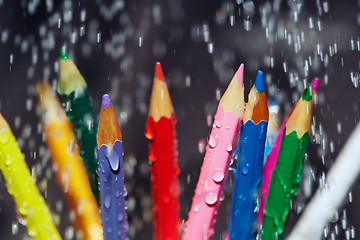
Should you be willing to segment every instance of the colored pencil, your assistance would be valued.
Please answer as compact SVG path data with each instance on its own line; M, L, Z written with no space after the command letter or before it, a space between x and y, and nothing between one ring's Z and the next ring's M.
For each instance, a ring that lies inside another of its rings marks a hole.
M97 204L94 196L92 193L84 164L80 156L79 148L76 142L71 123L66 117L65 111L62 108L56 96L51 90L49 85L45 83L41 83L38 87L38 95L40 100L40 104L43 114L43 126L46 138L46 143L50 151L51 158L56 168L56 173L57 179L68 201L70 208L75 212L76 216L75 225L77 229L77 234L88 240L98 240L103 239L99 213Z
M265 206L262 233L262 240L270 240L281 238L284 232L287 218L290 206L290 201L297 192L302 175L302 169L304 156L310 139L310 128L312 116L312 89L309 83L296 105L285 127L284 132L276 165L273 171L270 183L268 196L267 197Z
M122 134L116 118L116 116L108 94L103 95L100 113L99 126L97 134L97 144L98 148L99 170L100 188L101 200L101 218L104 231L103 230L104 240L123 239L127 239L127 232L128 228L125 197L127 193L124 183L123 152L122 143Z
M258 198L258 189L262 180L262 174L263 158L268 121L269 116L263 73L258 70L255 83L250 92L243 119L237 149L237 154L238 158L237 167L234 173L235 178L233 191L231 212L228 230L229 239L234 240L248 240L255 239L256 213L255 209Z
M320 239L324 228L336 211L341 205L347 195L349 190L358 178L360 171L360 150L359 146L360 138L360 124L358 124L336 159L334 164L326 175L326 186L318 189L310 202L307 206L287 239L292 240L315 239Z
M71 120L73 128L80 150L80 154L85 164L86 169L91 186L91 189L99 205L99 196L98 177L96 172L98 162L94 155L94 151L96 146L97 119L93 109L93 105L89 93L86 82L74 63L70 58L64 48L61 48L59 61L60 73L57 89L57 92L66 99L66 116Z
M263 180L262 184L260 188L260 204L259 211L257 217L257 222L259 226L262 223L263 219L265 205L266 203L266 199L268 195L269 187L273 170L274 170L277 160L279 154L280 146L286 124L294 109L295 105L293 107L286 116L279 130L278 134L271 150L267 156L267 159L264 165L263 172ZM315 77L311 83L313 94L313 95L317 94L317 92L319 84L319 79ZM312 101L313 105L314 101Z
M0 113L0 169L5 180L8 192L13 198L16 204L18 210L26 222L26 226L28 230L29 235L36 240L60 240L61 238L54 223L49 210L35 183L37 179L33 179L28 168L23 155L7 122Z
M244 109L244 95L243 76L244 66L242 63L234 76L227 89L220 100L213 125L211 133L209 137L208 144L201 170L193 198L192 204L184 230L183 240L208 239L213 235L214 231L213 227L216 221L217 210L220 204L220 199L226 179L230 163L239 133L240 125Z
M180 208L179 197L180 191L178 175L180 174L180 170L178 166L177 149L176 131L175 127L176 119L173 106L160 63L158 61L156 64L152 91L149 112L145 130L145 135L150 141L149 161L151 162L151 193L153 201L153 239L162 240L171 239L173 240L180 239L180 231L181 221L179 212Z

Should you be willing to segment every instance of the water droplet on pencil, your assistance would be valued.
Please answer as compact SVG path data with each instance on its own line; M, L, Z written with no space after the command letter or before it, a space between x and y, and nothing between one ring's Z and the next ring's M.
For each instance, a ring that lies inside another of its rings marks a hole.
M198 205L196 205L193 210L195 214L196 213L199 211L200 206Z
M31 237L35 237L38 233L37 228L35 226L31 225L31 227L30 225L28 229L28 233Z
M238 216L240 212L237 208L234 213L234 216Z
M26 216L28 213L28 206L27 202L23 202L23 204L19 207L19 211L21 215Z
M207 191L205 194L205 201L208 205L212 205L216 203L217 201L217 194L211 191Z
M120 196L121 195L119 190L116 190L115 193L115 197L119 198Z
M99 156L98 151L97 147L96 146L94 150L94 155L97 160L98 158L98 154Z
M233 149L231 144L230 144L226 146L226 150L227 152L231 152L232 150Z
M249 164L245 164L247 165L243 166L242 171L242 173L245 177L249 172Z
M212 236L214 233L214 229L212 228L208 230L208 236ZM204 239L208 239L206 238L208 237L204 238ZM214 221L216 221L215 219Z
M109 195L105 195L104 204L105 208L110 209L111 205L111 196Z
M209 145L211 148L215 148L217 146L218 142L219 141L215 138L217 137L211 136L210 135L209 141Z
M118 222L122 222L124 219L124 215L120 212L119 214L118 212L117 220Z
M245 137L243 139L243 144L247 144L248 139L249 138Z
M213 177L214 182L219 183L224 179L224 172L220 169L216 169L213 174L212 179Z
M6 157L5 164L6 166L10 166L12 162L12 160L10 156L9 155Z
M1 133L0 137L0 141L2 144L6 144L7 143L9 138L9 134L5 132Z
M221 128L222 126L222 122L220 121L215 121L215 124L217 128Z
M244 195L243 194L239 194L238 199L241 200L245 200L246 199Z

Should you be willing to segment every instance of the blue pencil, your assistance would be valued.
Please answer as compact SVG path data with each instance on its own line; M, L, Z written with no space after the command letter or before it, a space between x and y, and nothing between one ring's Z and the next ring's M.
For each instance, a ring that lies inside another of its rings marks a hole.
M127 193L124 183L123 154L122 145L122 135L109 97L106 93L102 98L102 102L97 137L97 157L99 161L99 171L100 189L101 205L100 209L101 213L101 220L103 227L104 240L111 240L120 239L124 240L128 239L127 234L128 226L127 222L126 205L125 197Z
M229 239L234 240L248 240L255 239L256 210L258 198L257 193L262 180L262 170L264 149L269 115L268 111L263 74L260 70L258 72L255 83L249 94L249 98L242 123L240 136L237 148L237 152L238 160L237 167L234 173L235 177L231 213L228 232Z

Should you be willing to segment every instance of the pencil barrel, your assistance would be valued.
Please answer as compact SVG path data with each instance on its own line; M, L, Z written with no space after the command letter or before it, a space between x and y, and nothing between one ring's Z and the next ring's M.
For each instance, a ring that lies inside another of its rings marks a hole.
M23 218L26 220L26 226L28 230L28 234L36 240L60 240L61 238L56 228L48 208L44 200L36 186L35 181L32 177L21 152L12 133L3 129L0 133L0 168L7 185L7 189L14 199L18 210Z
M70 93L69 95L65 95L67 100L66 109L66 114L69 120L71 120L73 126L73 130L77 140L80 150L80 154L82 159L83 159L90 183L91 189L99 205L99 195L98 176L96 172L98 165L97 159L95 158L94 153L97 143L96 144L97 121L96 116L93 110L92 102L87 88L85 88L80 96L75 92Z
M127 234L128 227L127 218L127 214L125 210L127 205L125 198L127 195L127 191L124 184L124 175L123 158L122 141L116 140L111 149L109 149L107 145L102 145L98 151L99 167L98 173L99 173L101 196L101 203L100 207L103 230L104 240L113 240L117 239L126 240L128 239Z
M229 239L234 240L248 240L255 239L255 219L259 201L258 194L258 190L262 180L262 168L264 149L268 122L262 121L256 124L251 120L249 120L241 126L241 135L239 139L237 156L238 162L237 167L234 173L235 178L231 212L229 227Z
M295 130L287 135L286 134L286 127L284 133L276 166L272 174L268 195L264 211L263 229L262 238L264 240L270 240L275 238L275 236L282 236L285 230L286 222L290 207L290 202L298 190L302 174L303 159L306 152L310 137L309 133L307 132L299 139Z

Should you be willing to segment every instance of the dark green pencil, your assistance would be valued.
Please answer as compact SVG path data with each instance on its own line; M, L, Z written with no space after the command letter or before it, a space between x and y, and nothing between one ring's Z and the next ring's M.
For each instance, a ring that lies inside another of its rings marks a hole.
M91 186L92 191L99 205L99 198L98 177L97 172L98 162L94 155L94 151L97 145L96 139L97 127L97 120L93 109L93 105L88 91L87 84L74 63L70 58L64 48L61 48L59 61L60 69L60 76L57 88L58 93L66 98L66 113L73 126L73 130L77 139L80 150L80 154L84 162Z

